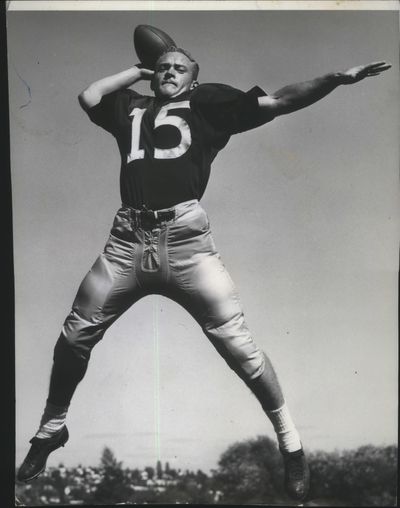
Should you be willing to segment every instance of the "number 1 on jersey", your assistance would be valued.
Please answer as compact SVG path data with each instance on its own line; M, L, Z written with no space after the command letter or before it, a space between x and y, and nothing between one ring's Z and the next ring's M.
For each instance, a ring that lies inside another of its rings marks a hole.
M131 151L128 155L127 160L128 163L134 160L140 159L144 159L144 149L139 149L140 137L140 132L142 119L145 109L138 108L134 108L129 116L133 117L132 121L131 134Z

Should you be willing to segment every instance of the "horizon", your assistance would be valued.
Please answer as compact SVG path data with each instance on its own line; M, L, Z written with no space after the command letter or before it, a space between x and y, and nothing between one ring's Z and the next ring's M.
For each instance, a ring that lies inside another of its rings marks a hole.
M188 469L190 468L182 468L178 466L172 467L168 460L165 461L158 459L152 464L149 463L141 466L133 465L127 466L123 460L119 460L119 458L114 452L114 450L107 445L104 445L99 453L98 464L85 464L80 462L76 464L65 465L63 461L59 460L58 464L46 467L46 471L63 468L67 469L86 468L102 468L101 460L105 450L108 449L112 454L114 458L120 465L122 469L145 471L146 468L153 468L156 475L158 464L159 462L161 465L162 472L165 473L168 465L170 470L174 471L178 474L181 473L185 474L200 471L208 475L214 474L215 470L218 466L218 465L208 470L204 470L200 468ZM394 443L393 444L379 445L368 444L353 448L339 449L330 450L330 451L320 449L316 450L308 451L309 456L312 457L320 453L337 454L341 455L367 447L372 447L376 449L394 448L398 449L398 445ZM275 440L267 436L257 436L239 442L242 443L247 443L260 437L267 437L275 444ZM227 451L229 447L239 443L235 442L228 446ZM276 445L276 451L278 454L279 450Z

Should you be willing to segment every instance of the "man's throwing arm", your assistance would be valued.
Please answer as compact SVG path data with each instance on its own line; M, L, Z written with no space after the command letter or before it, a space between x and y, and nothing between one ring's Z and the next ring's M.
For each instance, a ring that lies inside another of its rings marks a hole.
M321 77L308 81L290 85L283 88L270 95L257 98L260 107L266 114L276 116L287 114L306 107L320 100L334 90L337 86L356 83L367 77L376 76L382 72L390 68L391 64L382 61L351 68L346 71L331 73Z
M150 80L153 75L153 71L135 66L121 72L101 79L88 86L78 97L81 107L85 110L87 110L99 103L104 95L108 94L117 90L126 88L140 80Z

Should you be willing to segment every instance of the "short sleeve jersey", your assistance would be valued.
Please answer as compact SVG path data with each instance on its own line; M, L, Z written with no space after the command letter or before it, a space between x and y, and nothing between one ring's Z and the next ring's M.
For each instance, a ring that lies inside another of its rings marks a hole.
M194 199L201 199L209 179L211 164L217 154L227 143L231 135L251 129L271 120L258 106L258 96L266 95L260 88L255 87L246 93L226 85L218 84L203 84L191 91L185 92L174 98L163 100L155 97L143 96L129 89L120 90L104 96L99 103L87 111L91 120L112 134L117 141L121 157L120 187L122 203L139 209L144 205L154 210L172 207L178 203Z

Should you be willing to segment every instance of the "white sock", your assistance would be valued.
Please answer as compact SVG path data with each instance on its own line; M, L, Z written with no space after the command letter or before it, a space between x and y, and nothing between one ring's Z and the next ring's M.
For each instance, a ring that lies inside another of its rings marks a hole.
M275 410L267 411L266 412L275 430L280 448L284 451L289 452L293 452L298 450L302 447L298 431L297 431L293 422L286 404L286 402L282 407Z
M41 420L40 425L35 437L42 438L47 438L52 437L56 433L64 426L66 419L68 407L56 406L50 403L47 403L43 414Z

